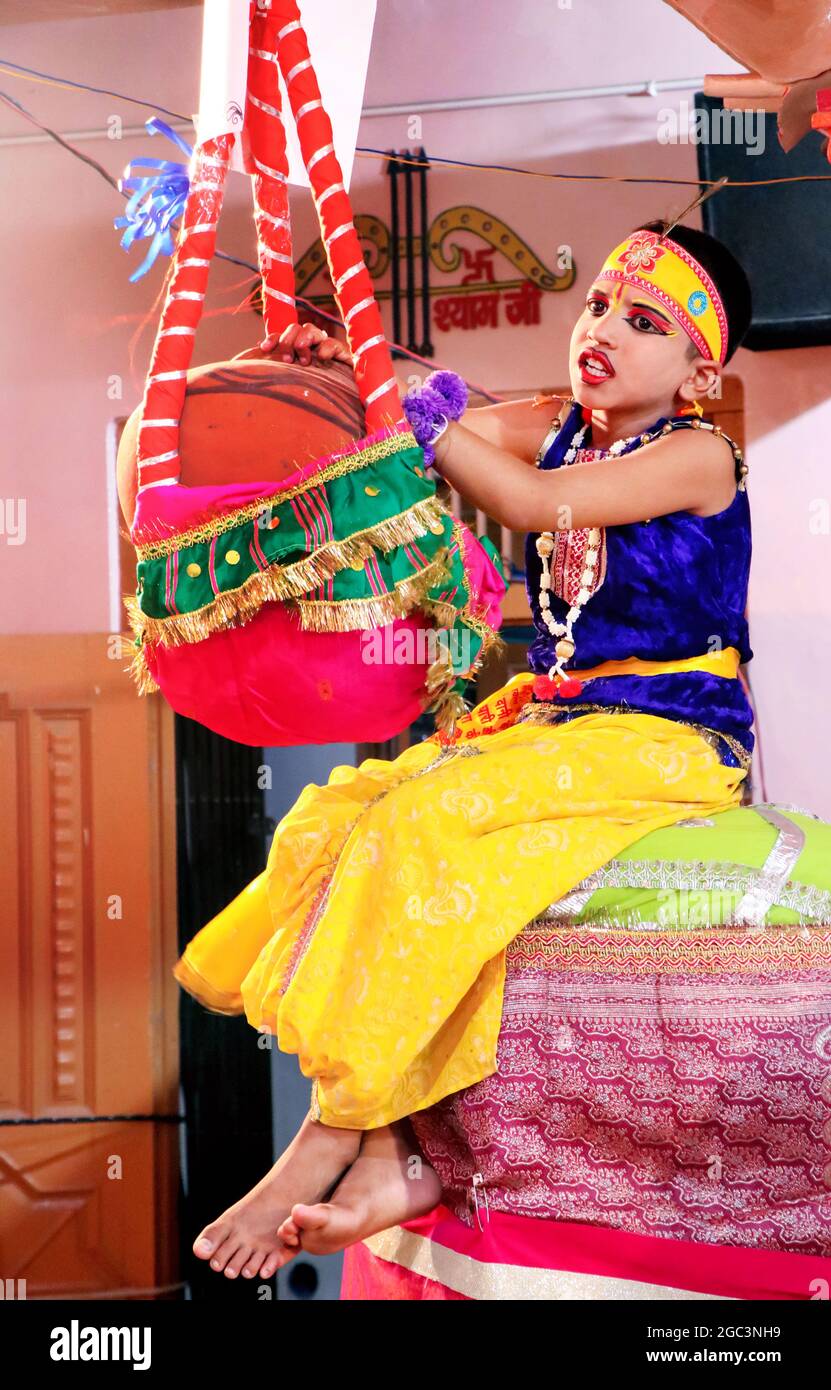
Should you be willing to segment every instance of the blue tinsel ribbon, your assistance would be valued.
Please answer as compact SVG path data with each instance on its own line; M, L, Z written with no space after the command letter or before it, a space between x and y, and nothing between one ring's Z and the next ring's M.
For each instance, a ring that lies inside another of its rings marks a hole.
M132 190L124 215L114 219L115 229L125 229L120 245L128 252L135 240L152 238L150 247L143 262L130 276L130 281L135 282L146 274L160 254L173 255L176 246L170 226L183 214L189 189L189 174L187 165L170 161L139 157L128 164L126 176L119 181L119 190ZM190 158L194 150L168 124L156 116L145 122L149 134L161 133L174 142ZM134 175L133 170L141 167L155 171L144 175Z

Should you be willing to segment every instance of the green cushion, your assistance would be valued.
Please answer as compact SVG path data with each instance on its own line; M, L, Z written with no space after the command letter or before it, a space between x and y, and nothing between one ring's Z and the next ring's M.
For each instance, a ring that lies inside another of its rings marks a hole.
M686 821L645 835L580 884L544 914L545 919L601 926L648 926L683 929L750 922L756 925L831 924L831 825L807 812L766 803L728 810L703 820Z

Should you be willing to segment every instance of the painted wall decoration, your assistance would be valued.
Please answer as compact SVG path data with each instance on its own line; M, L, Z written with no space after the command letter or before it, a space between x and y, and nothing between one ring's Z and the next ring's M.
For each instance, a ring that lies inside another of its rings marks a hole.
M541 306L545 295L569 289L575 280L576 268L569 245L557 246L553 264L547 264L515 229L495 214L474 205L460 204L447 208L435 217L428 232L430 279L431 324L436 333L539 325L541 321ZM391 286L394 242L389 226L377 215L357 214L355 224L378 301L390 301L394 292ZM313 304L328 309L334 302L323 246L318 237L299 258L295 266L297 292ZM471 234L484 244L472 248L452 238L462 232ZM417 261L422 255L422 238L416 235L408 251ZM399 236L396 251L400 263L408 254L406 238ZM326 288L314 289L325 278Z

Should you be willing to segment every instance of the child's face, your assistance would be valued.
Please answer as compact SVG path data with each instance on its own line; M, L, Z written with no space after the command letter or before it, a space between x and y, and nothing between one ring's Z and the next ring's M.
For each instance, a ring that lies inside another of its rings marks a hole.
M696 365L710 360L692 354L691 340L664 306L642 288L600 276L590 286L585 307L575 325L571 338L569 368L572 393L581 404L596 410L616 410L655 406L657 414L672 400L681 385L696 377Z

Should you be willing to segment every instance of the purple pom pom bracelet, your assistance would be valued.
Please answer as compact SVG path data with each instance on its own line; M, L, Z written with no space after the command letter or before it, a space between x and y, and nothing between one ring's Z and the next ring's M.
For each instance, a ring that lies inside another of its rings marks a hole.
M467 407L468 391L465 382L456 373L446 370L439 370L429 374L421 387L412 387L403 400L403 409L417 442L423 448L425 467L433 467L436 459L434 445L447 428L451 420L459 419Z

